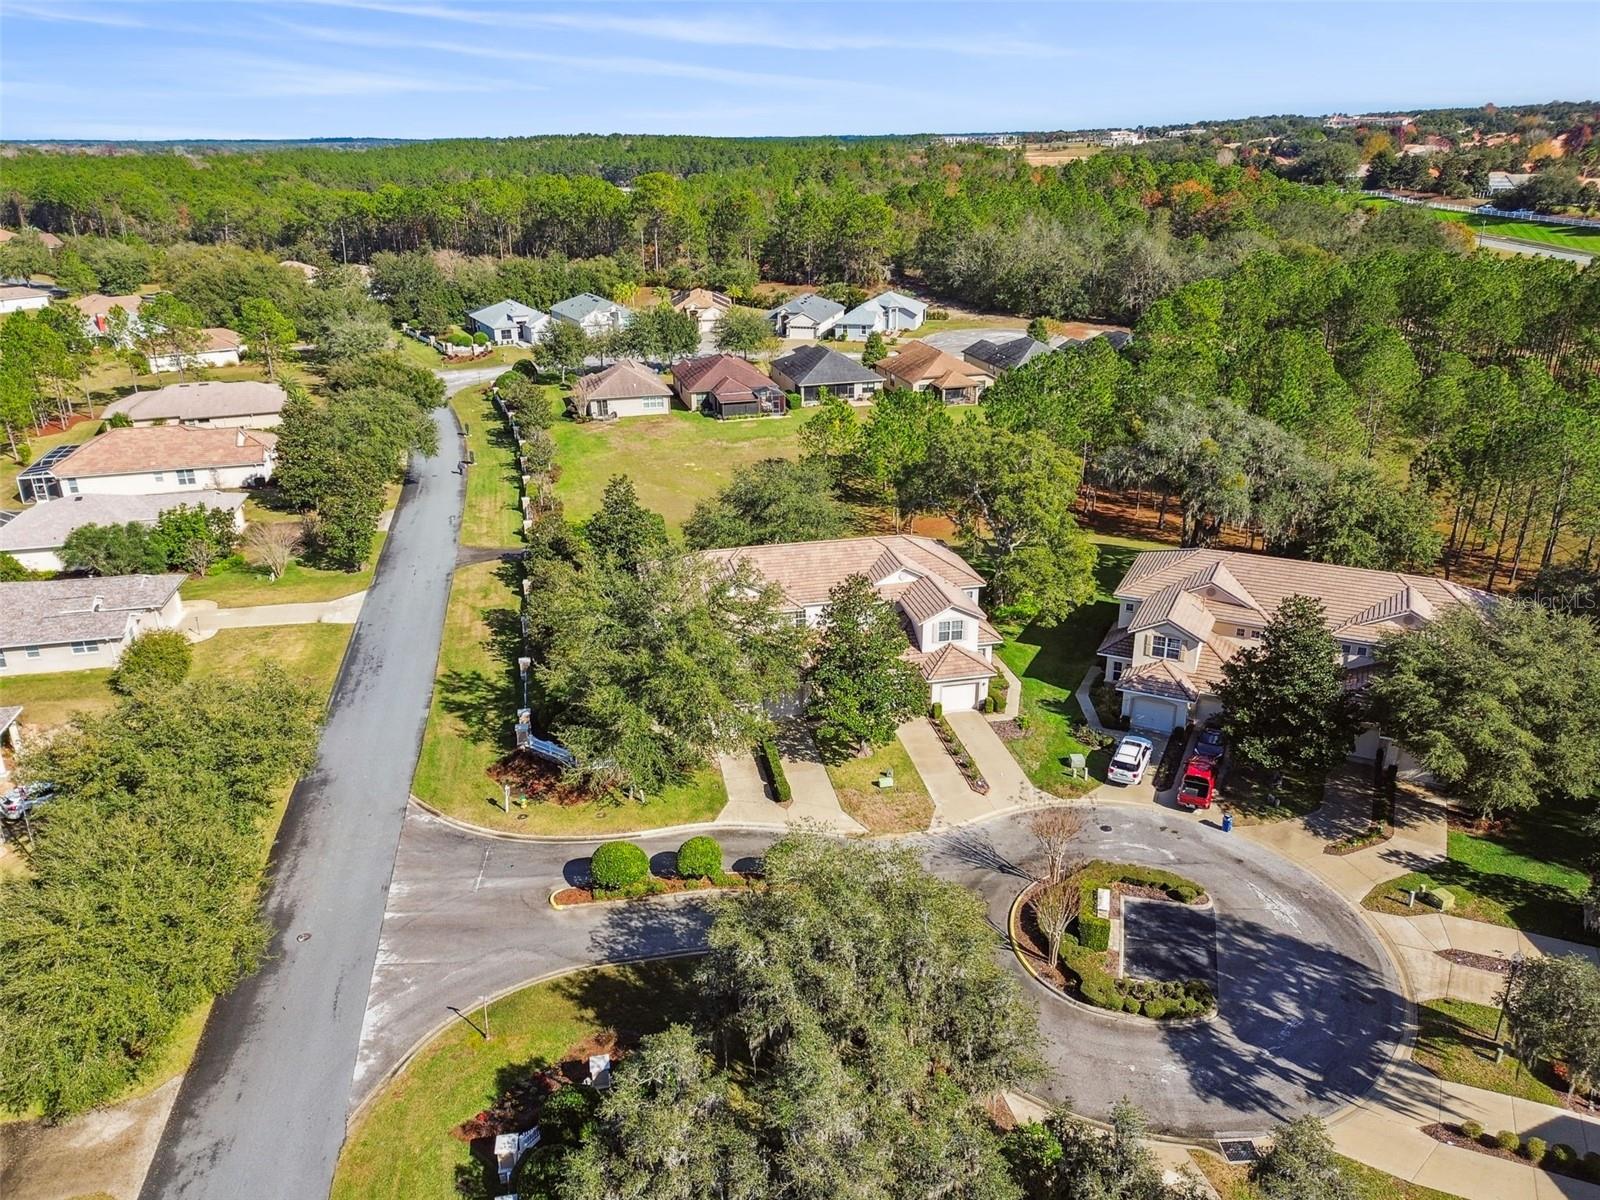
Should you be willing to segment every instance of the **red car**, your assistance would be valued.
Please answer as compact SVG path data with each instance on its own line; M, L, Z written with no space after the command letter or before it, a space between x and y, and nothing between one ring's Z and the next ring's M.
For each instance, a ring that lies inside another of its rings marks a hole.
M1216 776L1217 760L1202 758L1192 758L1186 766L1176 797L1176 802L1179 806L1190 809L1209 808L1212 803L1217 781Z

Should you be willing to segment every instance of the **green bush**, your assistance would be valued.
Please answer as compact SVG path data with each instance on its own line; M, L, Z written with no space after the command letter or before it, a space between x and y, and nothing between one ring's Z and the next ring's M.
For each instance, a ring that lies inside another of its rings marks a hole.
M1115 1010L1123 1007L1124 1002L1123 997L1116 991L1114 979L1102 972L1093 972L1080 975L1079 992L1086 1002L1098 1007Z
M489 344L489 336L481 330L476 332L472 336L473 345L485 345Z
M716 879L722 875L722 851L719 843L713 837L701 835L690 839L680 846L677 853L677 873L685 879Z
M1530 1137L1523 1146L1523 1152L1532 1165L1539 1165L1546 1156L1547 1144L1545 1140L1537 1137Z
M463 332L452 332L444 339L449 345L457 347L468 347L472 345L472 341L471 337Z
M624 889L645 879L649 873L649 859L643 849L625 840L603 843L595 852L591 860L591 877L597 887L612 891Z
M792 799L792 790L783 767L778 749L770 738L763 738L759 744L759 750L768 775L772 782L777 803L788 804Z
M1127 996L1123 998L1122 1007L1125 1012L1132 1014L1136 1014L1140 1012L1141 1006L1141 1001L1135 997L1131 996Z
M1110 921L1087 913L1080 913L1078 920L1078 939L1085 949L1092 951L1105 951L1109 949L1110 939Z
M1501 1130L1495 1136L1495 1144L1503 1151L1510 1153L1517 1153L1521 1147L1521 1140L1518 1134L1509 1130Z
M1480 1141L1484 1133L1484 1128L1480 1122L1473 1120L1467 1120L1460 1123L1459 1129L1462 1136L1474 1142Z
M1593 1183L1600 1184L1600 1152L1592 1151L1585 1154L1582 1161L1582 1175Z
M582 1129L597 1105L597 1094L592 1089L565 1085L552 1094L539 1111L539 1125L542 1133L541 1142L546 1145L576 1145Z
M109 679L110 687L126 696L148 682L164 686L176 685L186 677L192 664L192 647L183 634L175 630L153 630L138 637L126 647L117 667Z
M1193 887L1186 884L1177 887L1172 891L1172 895L1175 900L1186 904L1193 903L1197 897L1197 890Z
M941 720L944 716L942 702L934 702L931 706L930 713L931 717L935 720Z
M1571 1145L1564 1143L1558 1143L1548 1148L1546 1156L1546 1162L1551 1169L1570 1170L1576 1165L1578 1159L1578 1153Z

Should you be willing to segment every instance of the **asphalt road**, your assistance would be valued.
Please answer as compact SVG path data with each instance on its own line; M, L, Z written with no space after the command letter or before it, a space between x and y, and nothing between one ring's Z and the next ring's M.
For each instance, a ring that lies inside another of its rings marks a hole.
M440 454L414 460L377 570L334 689L316 765L297 786L274 848L265 913L275 933L265 966L216 1003L141 1192L144 1200L296 1200L326 1196L344 1134L349 1090L409 788L428 710L463 501L464 479L455 473L461 443L448 409L436 412ZM482 380L451 374L452 389Z
M1170 868L1203 883L1215 898L1215 956L1220 995L1218 1020L1179 1028L1114 1018L1067 1004L1024 975L1026 989L1039 1005L1048 1078L1033 1089L1091 1115L1105 1115L1123 1095L1141 1104L1159 1130L1196 1135L1263 1131L1280 1119L1307 1111L1327 1114L1363 1093L1386 1064L1402 1029L1404 1006L1393 965L1355 913L1319 881L1266 849L1170 808L1106 804L1094 807L1084 850L1091 855ZM355 1103L369 1095L419 1042L482 998L566 969L703 947L707 917L699 898L552 911L549 891L580 876L594 844L516 842L466 833L413 806L402 838L355 1080ZM930 868L983 896L997 932L997 953L1022 974L1003 938L1010 906L1040 859L1022 816L918 839ZM733 857L758 855L772 835L728 832L720 838ZM651 855L673 850L681 837L641 839Z
M1554 258L1586 265L1594 260L1595 255L1579 250L1524 240L1477 233L1477 244L1482 247L1523 255Z

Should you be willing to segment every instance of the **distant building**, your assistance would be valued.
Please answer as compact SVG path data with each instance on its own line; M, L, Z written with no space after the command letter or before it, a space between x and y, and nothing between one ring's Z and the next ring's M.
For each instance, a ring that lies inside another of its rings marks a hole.
M25 284L0 286L0 315L6 315L14 312L36 310L46 308L54 296L54 290L48 287Z
M904 345L899 351L877 364L876 370L885 377L888 386L918 391L933 391L947 403L956 404L975 403L993 380L993 374L986 369L969 364L925 342L913 341Z
M718 322L733 306L733 300L725 294L708 289L699 287L674 292L669 303L675 311L686 313L695 318L702 337L710 335Z
M839 321L845 311L843 305L814 293L807 293L793 298L766 313L777 336L784 339L814 340L825 336Z
M864 340L873 332L893 334L917 329L923 324L927 308L923 302L896 292L887 291L865 301L839 318L834 333L848 340Z
M1493 170L1488 173L1487 187L1484 194L1492 196L1519 188L1530 181L1533 177L1533 173L1522 173Z
M982 339L969 345L963 353L966 361L982 368L996 376L1003 372L1023 365L1038 357L1052 352L1052 347L1029 336L997 340Z
M868 401L882 388L883 380L880 375L857 360L821 345L805 345L770 362L772 380L787 392L799 395L803 407L819 403L824 393L849 401Z
M628 309L613 301L592 293L582 293L551 306L550 316L577 326L587 334L594 336L619 331L630 323L632 315Z
M99 293L92 293L73 300L72 304L82 314L85 334L92 338L106 338L109 334L109 319L112 308L121 308L130 319L126 333L119 343L119 348L126 349L131 347L141 330L137 317L145 297L137 294L123 295L107 295Z
M979 144L1000 147L1015 146L1019 140L1018 135L1011 133L989 133L987 134L971 134L941 135L939 140L946 144Z
M243 507L246 493L203 490L139 495L80 495L57 503L37 504L19 511L0 514L5 520L0 526L0 553L10 553L28 570L59 572L65 568L59 553L73 530L90 525L122 525L130 523L153 526L164 512L184 506L231 511L236 532L244 528Z
M720 354L681 361L673 366L673 388L686 408L719 418L767 416L781 416L787 412L787 399L784 393L771 379L745 360L731 355Z
M1401 130L1414 123L1415 117L1410 115L1390 114L1379 115L1369 114L1356 115L1334 114L1324 119L1324 127L1334 129L1344 129L1363 128Z
M511 299L507 299L493 305L468 313L468 320L474 332L483 332L494 344L531 346L537 343L547 327L551 318L546 313Z
M63 243L60 238L49 232L33 230L23 230L24 233L34 233L44 247L52 252L61 248ZM5 230L0 230L0 245L22 235L15 231Z
M314 282L320 273L320 269L314 265L302 261L290 259L280 261L278 266L299 272L309 282Z
M202 336L198 346L192 351L185 353L155 353L146 355L149 371L154 374L198 367L218 367L238 365L247 346L239 333L223 327L209 327L201 331Z
M1141 144L1146 140L1140 133L1128 130L1113 130L1103 134L1100 140L1102 144L1108 147L1118 147L1133 146Z

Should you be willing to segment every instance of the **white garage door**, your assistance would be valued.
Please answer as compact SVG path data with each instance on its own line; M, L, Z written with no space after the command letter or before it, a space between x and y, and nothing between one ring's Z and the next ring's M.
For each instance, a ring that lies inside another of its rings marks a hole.
M1167 700L1143 696L1133 696L1129 717L1130 727L1153 731L1168 736L1174 728L1183 722L1178 706Z
M978 706L978 693L979 685L975 682L958 684L946 684L941 687L940 698L945 711L960 711L973 709Z

